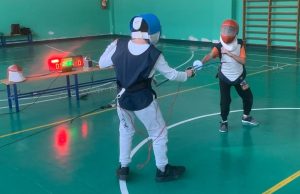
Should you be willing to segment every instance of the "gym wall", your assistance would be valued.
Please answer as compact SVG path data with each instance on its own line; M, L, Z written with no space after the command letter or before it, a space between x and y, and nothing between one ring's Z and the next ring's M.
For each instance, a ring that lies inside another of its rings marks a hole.
M110 10L101 10L101 2L97 0L52 0L48 1L40 0L1 0L0 25L0 33L9 34L11 30L10 25L16 23L20 24L22 26L31 28L34 36L34 41L41 40L60 39L67 38L91 36L106 34L111 34L110 25L111 21Z
M232 18L233 12L233 5L232 0L201 0L197 1L193 0L165 0L161 1L157 0L113 0L114 23L113 32L114 34L127 35L129 34L128 24L132 16L142 13L154 13L159 17L162 27L162 38L170 39L189 40L206 40L210 41L219 39L219 34L220 26L223 20L228 18Z
M10 25L14 23L18 23L22 26L31 28L34 35L34 41L41 40L61 39L79 37L94 36L108 34L129 35L129 21L135 14L150 12L156 14L160 19L162 26L162 37L167 39L190 40L200 40L205 41L218 40L220 27L223 20L229 18L235 18L241 25L242 19L242 3L237 0L185 0L187 1L178 0L108 0L108 9L101 9L101 0L53 0L49 1L33 0L1 0L0 25L0 31L6 34L10 34Z

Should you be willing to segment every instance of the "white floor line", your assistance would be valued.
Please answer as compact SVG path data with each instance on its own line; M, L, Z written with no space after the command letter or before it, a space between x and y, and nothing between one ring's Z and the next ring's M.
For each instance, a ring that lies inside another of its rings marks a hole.
M205 118L207 117L220 115L220 112L216 112L218 113L213 113L199 116L184 120L173 124L167 127L168 131L170 129L186 123L199 119ZM286 107L279 107L277 108L255 108L251 110L254 111L260 111L277 110L300 110L300 108ZM149 138L147 138L142 141L136 146L132 149L131 154L131 159L136 154L139 149L149 141ZM128 192L126 181L119 181L120 190L122 194L129 194L129 190ZM230 111L230 113L243 112L243 110L232 110L234 111Z
M47 44L45 46L54 50L65 53L73 53L71 52L65 51L54 47Z

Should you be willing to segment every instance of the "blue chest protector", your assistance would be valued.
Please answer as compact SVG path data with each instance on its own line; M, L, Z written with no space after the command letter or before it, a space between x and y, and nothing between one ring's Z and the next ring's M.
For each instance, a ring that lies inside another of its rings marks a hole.
M161 53L157 48L152 45L144 52L140 55L132 55L128 49L128 39L118 39L116 50L112 57L113 64L115 65L115 68L118 90L119 93L123 87L125 91L118 100L120 107L128 110L135 111L140 110L147 107L153 100L155 95L156 95L151 85L152 80L149 76L158 58Z

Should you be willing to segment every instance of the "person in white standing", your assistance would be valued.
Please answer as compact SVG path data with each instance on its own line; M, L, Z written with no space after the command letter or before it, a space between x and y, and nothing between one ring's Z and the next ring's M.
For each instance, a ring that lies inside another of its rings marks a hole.
M178 71L170 67L161 52L155 46L160 37L161 28L159 19L153 14L148 13L135 16L130 20L131 39L118 39L112 42L106 49L99 59L99 64L100 68L105 68L110 66L114 66L117 82L118 91L117 100L117 112L120 120L119 131L119 144L120 152L119 159L120 165L117 170L117 177L121 180L126 180L129 176L129 165L131 161L130 155L132 147L132 140L135 132L134 121L135 116L141 121L147 130L148 134L152 141L153 148L157 170L155 179L159 182L175 180L179 178L185 171L185 166L174 166L169 164L167 153L167 146L168 136L167 127L162 115L157 101L155 92L152 88L151 83L156 70L170 80L183 82L193 75L193 70L187 70L184 72Z

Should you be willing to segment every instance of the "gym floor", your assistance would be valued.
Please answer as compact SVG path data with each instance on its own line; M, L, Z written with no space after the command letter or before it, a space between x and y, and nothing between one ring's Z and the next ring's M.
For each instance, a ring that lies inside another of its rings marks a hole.
M242 101L232 87L231 112L229 116L229 133L223 135L219 131L219 90L218 81L215 77L218 65L212 64L197 72L196 76L183 83L167 82L155 88L160 106L169 129L168 155L170 163L176 165L186 165L187 171L181 180L165 183L156 183L154 179L156 170L152 150L148 141L146 131L140 122L136 121L136 134L134 138L130 179L126 182L119 182L114 174L118 164L118 128L119 122L115 108L100 109L100 107L111 103L116 94L114 82L82 89L78 103L74 95L70 100L65 92L34 97L20 100L20 113L8 110L5 85L0 84L0 192L4 194L44 194L77 193L92 194L103 193L158 194L162 193L183 194L189 193L220 194L292 193L300 193L300 140L300 103L299 54L293 50L267 50L263 48L248 46L247 51L247 80L254 95L253 117L261 123L256 127L243 126L241 122L242 110ZM86 39L37 43L29 45L8 46L0 49L0 78L5 80L8 65L17 64L22 65L25 76L41 76L48 73L46 61L52 55L79 55L90 56L96 63L105 48L113 39L109 38L92 38ZM193 61L201 58L210 51L211 46L207 44L191 44L167 41L158 44L158 48L162 50L170 66L182 70L192 65ZM19 84L20 92L49 88L63 84L65 80L61 78L36 82ZM90 80L103 79L114 75L113 69L80 75L79 80ZM158 74L154 77L159 84L164 78Z

